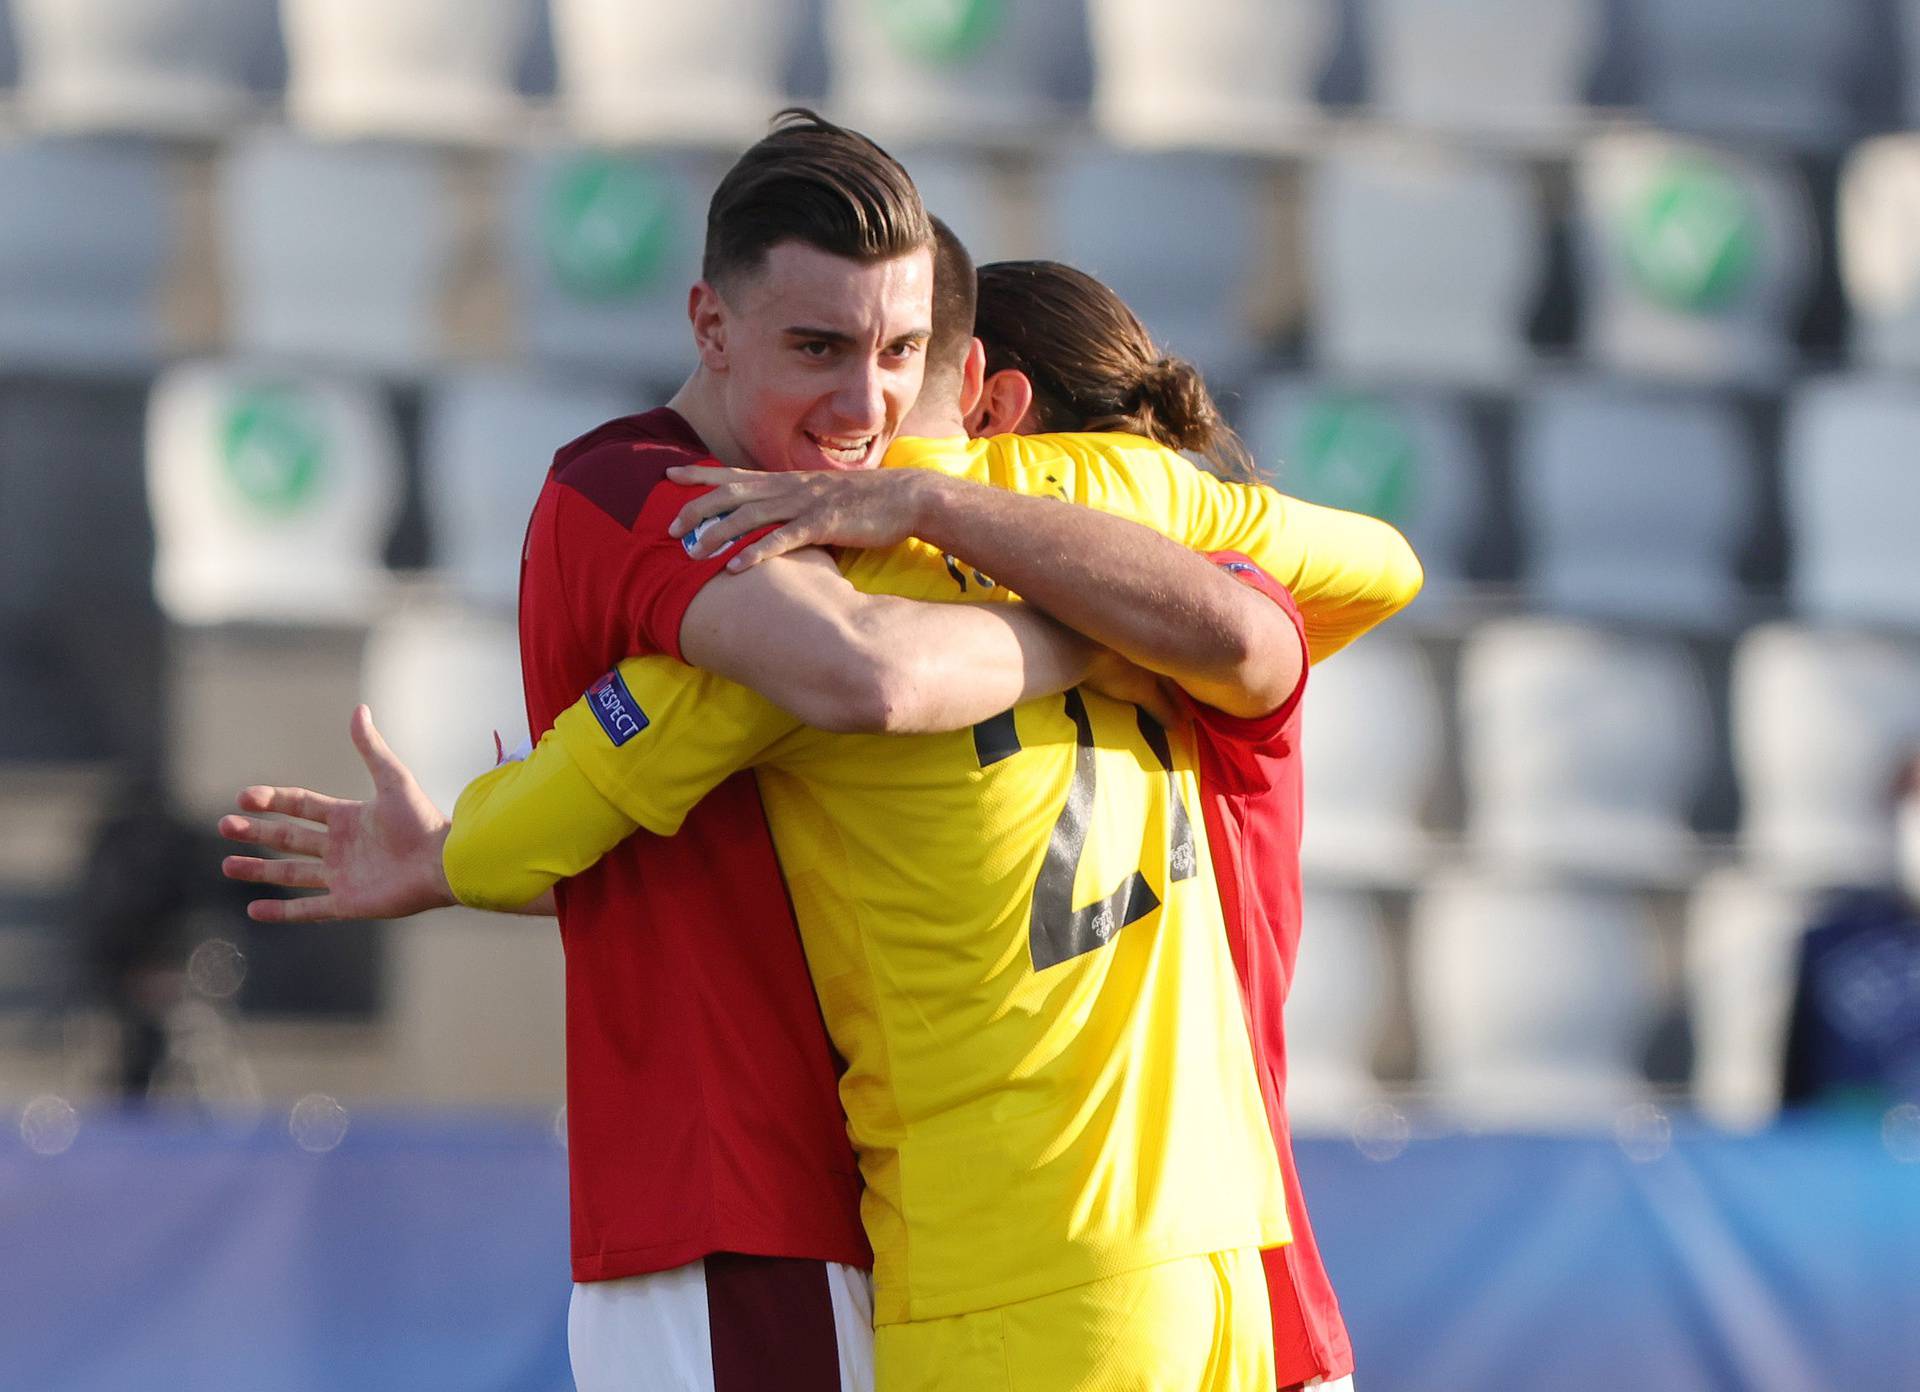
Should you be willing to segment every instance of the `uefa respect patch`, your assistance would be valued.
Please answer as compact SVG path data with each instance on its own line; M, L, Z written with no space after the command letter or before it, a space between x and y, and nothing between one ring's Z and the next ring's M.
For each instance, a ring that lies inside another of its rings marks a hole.
M615 747L619 747L649 726L649 720L616 668L587 688L586 698L597 720Z

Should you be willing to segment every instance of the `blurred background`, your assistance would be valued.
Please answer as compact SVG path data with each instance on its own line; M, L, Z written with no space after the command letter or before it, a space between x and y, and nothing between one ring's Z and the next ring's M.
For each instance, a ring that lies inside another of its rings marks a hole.
M345 721L362 698L441 804L524 729L512 625L519 537L553 447L604 419L661 402L691 366L683 314L712 185L778 106L802 99L888 143L980 260L1051 255L1108 280L1173 351L1197 360L1279 487L1396 522L1426 561L1428 590L1409 614L1313 674L1306 711L1308 923L1288 1032L1307 1193L1355 1334L1361 1388L1916 1388L1920 1369L1920 545L1920 4L1912 0L8 0L4 0L0 0L0 1110L0 1365L0 1385L24 1388L567 1388L560 956L550 923L446 912L402 925L255 927L218 873L214 819L255 780L364 792Z

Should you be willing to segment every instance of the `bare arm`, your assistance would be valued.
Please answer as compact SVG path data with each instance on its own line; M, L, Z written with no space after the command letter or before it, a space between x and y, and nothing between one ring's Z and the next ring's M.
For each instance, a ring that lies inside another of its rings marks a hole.
M1090 508L1009 492L916 469L860 474L739 474L689 469L682 481L723 485L689 505L674 525L684 531L707 516L730 511L701 535L700 554L716 551L738 535L776 520L787 524L744 549L729 566L742 575L790 548L823 541L864 546L889 545L913 535L953 554L1095 642L1173 681L1199 700L1239 717L1265 714L1280 705L1297 686L1301 671L1300 646L1291 624L1273 605L1221 573L1208 561L1150 529Z
M1025 606L930 603L861 593L846 581L823 551L809 550L781 556L773 563L719 576L705 585L686 611L679 637L685 661L750 686L815 728L841 732L913 733L959 729L985 720L1032 696L1051 694L1081 681L1094 654L1091 643Z

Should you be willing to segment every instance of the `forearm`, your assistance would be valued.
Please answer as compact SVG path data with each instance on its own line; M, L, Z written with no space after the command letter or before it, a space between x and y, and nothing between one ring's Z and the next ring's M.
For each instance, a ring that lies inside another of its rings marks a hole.
M978 569L1094 642L1171 679L1197 699L1235 715L1262 715L1286 700L1298 678L1298 641L1290 625L1270 602L1233 581L1203 557L1144 526L1097 510L947 479L930 480L916 535Z

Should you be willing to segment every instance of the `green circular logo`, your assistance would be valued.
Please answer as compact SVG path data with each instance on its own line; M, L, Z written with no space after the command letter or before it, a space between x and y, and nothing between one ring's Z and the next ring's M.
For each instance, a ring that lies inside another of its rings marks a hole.
M231 400L222 430L221 458L226 478L243 500L259 511L282 515L296 511L310 499L324 472L326 433L310 403L290 388L262 388L240 392Z
M1296 476L1292 490L1307 500L1340 509L1364 513L1400 525L1404 523L1414 495L1415 445L1399 414L1390 404L1357 395L1339 395L1317 398L1303 411L1296 434L1293 466Z
M893 45L912 58L935 62L958 62L978 52L1002 29L1005 13L1005 0L868 0L872 12Z
M645 289L657 279L673 246L676 202L670 181L656 170L640 164L599 157L586 157L571 162L556 174L550 186L545 227L549 261L559 282L571 293L586 300L620 299Z
M1628 215L1624 238L1627 264L1635 280L1648 295L1668 308L1695 313L1711 312L1731 304L1752 282L1758 259L1761 220L1748 192L1730 172L1702 158L1676 159L1652 181Z

